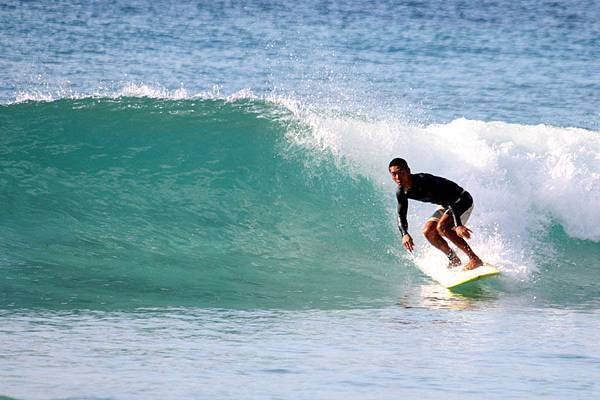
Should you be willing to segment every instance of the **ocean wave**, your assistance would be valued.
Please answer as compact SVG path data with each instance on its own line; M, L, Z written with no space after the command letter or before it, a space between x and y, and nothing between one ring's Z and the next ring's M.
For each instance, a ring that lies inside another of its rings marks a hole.
M0 264L6 273L0 303L4 307L107 307L198 306L227 307L320 307L393 302L405 280L423 279L402 254L394 224L395 201L386 163L396 155L407 159L415 172L430 172L457 181L474 195L476 206L470 226L475 233L472 245L484 258L502 266L506 280L527 280L556 264L572 263L571 255L559 255L561 242L569 240L573 248L585 249L582 260L593 260L600 236L598 216L593 207L599 199L598 157L600 146L598 132L541 125L530 126L459 119L446 124L417 126L395 119L384 119L315 108L287 98L259 99L248 91L224 98L190 97L186 93L166 94L135 87L116 96L34 101L1 106L2 138L2 228ZM409 218L421 258L438 257L418 234L420 224L432 211L431 205L411 204Z

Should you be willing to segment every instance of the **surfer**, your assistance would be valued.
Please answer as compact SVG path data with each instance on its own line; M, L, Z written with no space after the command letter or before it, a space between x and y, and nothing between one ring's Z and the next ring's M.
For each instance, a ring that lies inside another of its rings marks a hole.
M470 194L454 182L444 178L425 173L412 174L406 161L401 158L394 158L389 164L389 171L393 180L398 186L396 193L398 204L398 227L402 236L403 246L412 253L414 246L413 240L408 231L407 212L409 199L438 204L439 206L423 227L424 235L430 243L445 254L449 260L448 268L457 267L463 263L444 238L452 242L469 257L469 262L465 265L464 270L471 270L483 265L482 261L469 246L465 239L470 239L472 231L463 225L467 222L473 208L473 200Z

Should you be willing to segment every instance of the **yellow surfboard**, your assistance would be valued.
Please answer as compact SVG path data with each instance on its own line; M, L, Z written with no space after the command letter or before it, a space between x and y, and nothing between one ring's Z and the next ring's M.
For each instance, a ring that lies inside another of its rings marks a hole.
M480 279L498 275L500 274L500 270L494 266L485 262L483 266L470 270L465 271L460 266L455 268L449 269L445 266L425 267L419 264L419 269L443 286L449 289L456 288L460 286Z

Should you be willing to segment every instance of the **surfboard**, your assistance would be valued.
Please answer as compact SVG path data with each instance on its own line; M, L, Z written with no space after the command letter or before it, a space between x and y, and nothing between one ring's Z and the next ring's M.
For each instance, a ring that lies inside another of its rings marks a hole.
M470 270L465 271L460 267L449 269L444 265L426 266L418 265L420 270L443 286L449 289L454 289L466 284L482 279L501 274L500 270L494 266L485 262L483 266Z

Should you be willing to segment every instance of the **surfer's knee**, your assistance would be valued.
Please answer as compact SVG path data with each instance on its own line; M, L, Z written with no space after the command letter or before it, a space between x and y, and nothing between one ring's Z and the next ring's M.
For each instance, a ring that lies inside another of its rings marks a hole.
M422 232L426 238L431 240L432 239L439 235L437 230L436 223L428 223L426 224L425 224L422 230Z
M441 221L437 224L436 229L438 233L438 234L444 237L447 237L451 228L449 225L450 224L442 223L442 221Z

